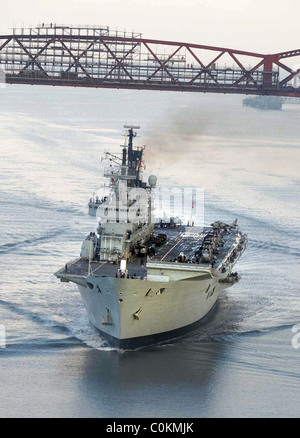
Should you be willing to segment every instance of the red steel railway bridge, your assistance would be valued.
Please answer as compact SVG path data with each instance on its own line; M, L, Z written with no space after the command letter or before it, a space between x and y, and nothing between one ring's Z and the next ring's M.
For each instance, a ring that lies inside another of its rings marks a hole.
M113 31L106 27L79 26L75 27L44 23L34 28L15 28L9 35L0 35L0 69L5 73L5 82L13 84L52 85L83 87L96 87L201 92L230 93L300 97L300 49L274 54L264 54L225 48L177 42L144 39L140 33Z

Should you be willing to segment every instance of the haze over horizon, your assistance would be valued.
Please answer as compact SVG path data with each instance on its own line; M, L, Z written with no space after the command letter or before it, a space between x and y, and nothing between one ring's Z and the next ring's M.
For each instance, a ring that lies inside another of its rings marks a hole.
M155 0L149 2L145 0L67 0L62 3L57 0L46 3L41 3L36 0L29 0L25 3L20 0L13 2L5 2L2 6L0 21L0 34L7 34L12 27L33 27L42 22L49 23L81 25L97 25L108 26L113 29L141 32L144 38L177 41L226 47L263 53L274 53L299 48L299 43L296 37L299 26L300 4L292 0L286 0L283 7L277 7L272 0L230 0L226 2L219 0L212 2L205 0L190 0L186 2L166 0L162 2Z

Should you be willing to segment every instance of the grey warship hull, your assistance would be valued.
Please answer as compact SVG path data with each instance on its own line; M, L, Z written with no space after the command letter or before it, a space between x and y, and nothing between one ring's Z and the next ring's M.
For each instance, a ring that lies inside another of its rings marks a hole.
M182 338L195 331L208 320L210 315L213 314L217 304L217 293L212 303L210 303L209 310L199 319L193 322L178 328L169 330L164 332L154 333L146 335L128 338L121 338L110 334L103 330L103 327L99 328L99 321L91 325L93 325L99 333L103 340L105 340L109 346L120 351L136 350L148 347L166 343ZM86 294L90 292L79 286L80 293L87 310L89 307L86 303L89 298Z
M117 278L118 265L110 262L95 261L90 264L86 261L77 259L69 263L67 269L62 269L55 274L63 281L70 281L77 283L91 324L98 329L108 344L120 350L136 349L178 338L196 329L215 305L221 291L233 285L238 279L231 276L232 269L246 247L247 238L235 229L222 232L223 245L212 268L210 263L202 263L179 262L175 256L184 250L188 261L201 245L206 236L213 230L209 227L201 229L194 227L179 227L177 228L164 228L165 241L157 249L156 254L143 265L137 260L127 263L128 278Z

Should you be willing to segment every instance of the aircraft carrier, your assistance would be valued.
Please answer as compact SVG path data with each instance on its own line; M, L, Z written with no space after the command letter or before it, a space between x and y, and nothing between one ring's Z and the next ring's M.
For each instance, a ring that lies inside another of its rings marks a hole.
M123 146L121 157L106 153L109 165L104 171L104 176L110 180L110 195L97 200L97 215L100 219L96 232L90 232L82 244L80 256L68 263L55 274L62 282L72 282L78 285L91 324L98 329L108 344L120 350L135 349L168 341L181 336L197 328L206 314L213 308L221 291L239 282L239 275L233 271L233 267L247 246L247 236L238 230L237 219L232 224L216 221L209 227L199 227L191 223L185 225L172 218L155 222L152 212L153 196L157 181L156 176L151 175L146 184L142 177L144 147L133 147L133 141L137 127L128 126L128 143Z

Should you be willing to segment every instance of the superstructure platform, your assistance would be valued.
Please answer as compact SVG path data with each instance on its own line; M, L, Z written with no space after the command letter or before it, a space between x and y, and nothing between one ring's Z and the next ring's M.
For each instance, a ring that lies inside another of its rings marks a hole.
M179 226L181 227L160 228L156 229L154 236L164 235L165 239L159 246L155 246L155 254L145 259L134 255L127 263L127 273L126 278L144 280L147 276L147 267L154 263L157 265L162 264L193 265L196 267L210 268L221 270L231 263L236 262L245 246L240 244L238 229L230 229L224 230L221 234L223 245L218 247L218 253L216 253L214 262L204 262L196 258L197 252L202 246L206 236L209 236L213 229L212 227L195 227ZM80 283L86 276L107 277L113 277L118 276L119 270L119 263L115 262L101 261L96 258L90 261L78 258L67 263L65 267L56 272L56 276L64 281L75 280L77 276ZM153 244L151 239L145 245L149 247ZM179 255L183 253L184 261Z

